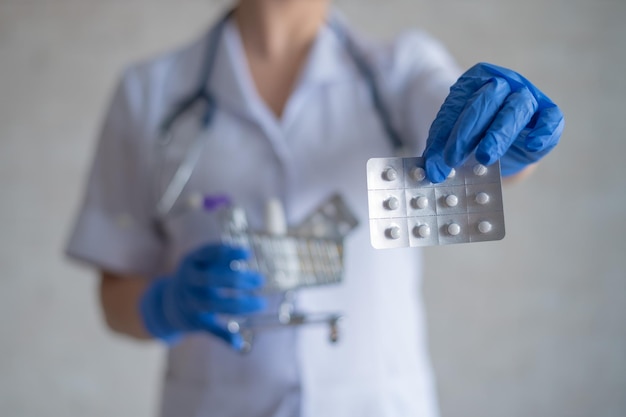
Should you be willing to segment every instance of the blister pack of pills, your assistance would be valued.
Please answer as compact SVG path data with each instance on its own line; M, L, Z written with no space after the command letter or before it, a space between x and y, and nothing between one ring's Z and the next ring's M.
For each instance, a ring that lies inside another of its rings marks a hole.
M463 165L452 171L443 183L434 184L425 177L424 158L417 157L409 158L373 158L367 162L367 178L371 244L376 249L441 245L498 240L504 237L505 231L499 162L487 167L479 163L472 157Z

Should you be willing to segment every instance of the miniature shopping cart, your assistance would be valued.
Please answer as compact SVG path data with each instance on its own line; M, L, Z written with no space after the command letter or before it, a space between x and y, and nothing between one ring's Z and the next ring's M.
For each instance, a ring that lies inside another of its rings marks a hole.
M255 331L280 326L297 326L313 324L327 324L329 328L329 341L336 342L339 338L339 323L343 316L339 313L318 313L298 311L295 306L295 299L298 291L305 288L340 284L343 278L344 266L343 262L344 246L344 238L358 225L358 221L340 196L334 195L320 206L297 227L287 229L281 206L274 200L268 204L266 215L266 230L262 231L251 230L248 224L246 213L241 207L230 205L220 210L221 238L223 242L232 245L249 248L252 256L243 264L231 266L235 268L249 268L257 271L265 277L266 282L262 292L266 294L281 294L281 301L278 310L271 314L230 317L227 323L229 331L241 334L244 340L244 351L251 350Z

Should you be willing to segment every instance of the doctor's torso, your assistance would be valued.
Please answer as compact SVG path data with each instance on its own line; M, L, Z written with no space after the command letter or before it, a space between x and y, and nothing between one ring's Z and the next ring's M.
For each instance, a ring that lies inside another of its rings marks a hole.
M121 90L128 98L133 137L129 157L141 172L146 206L156 201L197 137L203 140L201 154L177 204L185 204L193 194L225 194L246 210L252 228L261 228L265 201L275 196L283 202L288 223L296 224L333 194L340 193L361 222L345 241L345 275L341 285L300 290L297 299L298 308L308 311L340 311L346 315L339 344L329 344L326 327L281 328L258 332L253 351L244 357L210 336L192 335L170 349L163 398L163 416L269 416L435 416L436 410L433 383L427 355L423 313L420 298L420 252L412 249L374 250L369 243L365 166L370 157L390 156L394 151L371 100L370 91L339 40L327 26L321 30L281 118L277 119L257 95L250 77L236 26L230 22L225 28L217 52L214 71L208 83L219 106L209 129L199 128L200 107L192 109L174 125L173 141L160 152L154 152L161 119L196 85L206 37L185 48L130 68L122 81ZM422 151L428 128L458 71L441 47L425 35L411 34L384 46L359 41L379 78L379 85L396 124L412 153ZM166 242L162 249L161 271L171 269L186 252L219 236L210 214L199 210L175 210L162 224Z

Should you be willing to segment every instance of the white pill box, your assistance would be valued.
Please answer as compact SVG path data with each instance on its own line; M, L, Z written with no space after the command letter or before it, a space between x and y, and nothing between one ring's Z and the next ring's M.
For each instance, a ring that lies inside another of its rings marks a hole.
M452 171L448 178L442 183L434 184L425 177L424 158L418 157L409 158L371 158L367 164L368 200L371 243L373 247L378 249L440 245L500 240L505 236L505 231L499 162L487 167L479 163L472 157L466 163Z

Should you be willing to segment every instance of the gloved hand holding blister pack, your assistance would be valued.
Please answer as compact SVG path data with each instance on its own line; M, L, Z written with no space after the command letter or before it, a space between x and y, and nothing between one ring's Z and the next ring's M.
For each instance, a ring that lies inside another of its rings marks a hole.
M560 139L565 121L560 110L553 102L526 79L513 71L493 65L480 63L466 71L453 86L431 127L425 150L422 158L372 158L367 162L371 244L377 249L487 241L503 239L505 233L500 174L507 176L514 175L539 160L554 148Z
M564 117L558 106L524 77L511 70L487 63L479 63L465 72L453 86L430 129L426 147L423 156L426 162L426 172L430 181L437 183L444 181L452 169L460 165L474 152L477 161L488 166L500 160L502 176L514 175L529 165L538 161L558 144L564 125Z
M240 334L230 332L218 319L219 314L234 315L248 314L263 310L266 305L266 300L254 293L264 285L264 279L259 273L246 269L235 268L232 266L247 259L251 256L247 249L237 248L221 244L208 244L185 256L174 274L153 281L141 299L140 311L145 327L151 335L168 343L175 343L184 333L197 332L208 332L223 340L235 349L239 350L244 342Z

